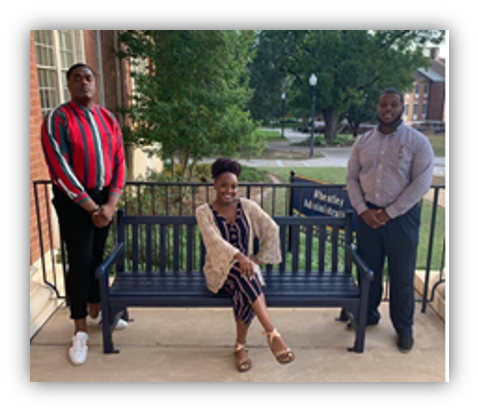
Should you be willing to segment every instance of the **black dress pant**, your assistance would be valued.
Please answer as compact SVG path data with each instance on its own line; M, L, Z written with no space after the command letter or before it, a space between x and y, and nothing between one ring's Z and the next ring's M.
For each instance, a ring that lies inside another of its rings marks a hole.
M420 209L418 203L403 215L389 221L382 227L375 229L369 227L359 215L357 219L357 239L359 253L375 274L370 286L370 294L368 308L368 322L375 323L380 319L378 308L382 299L383 291L383 270L386 257L388 261L388 273L390 285L390 318L397 333L412 336L412 330L415 305L414 292L414 278L419 235L420 215ZM376 207L369 204L370 209Z
M66 292L70 301L70 307L71 319L84 319L87 314L87 303L100 303L100 294L99 283L95 276L96 269L102 262L110 225L104 228L97 228L93 223L89 214L80 206L75 204L54 185L53 191L54 195L53 204L58 215L61 235L66 245L68 260L68 272L66 278ZM105 189L100 192L88 191L89 195L100 205L106 203L109 191Z

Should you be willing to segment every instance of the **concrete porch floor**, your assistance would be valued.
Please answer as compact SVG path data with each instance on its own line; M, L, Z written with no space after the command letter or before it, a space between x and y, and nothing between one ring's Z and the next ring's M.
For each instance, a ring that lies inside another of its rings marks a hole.
M253 370L241 374L236 371L232 354L235 335L235 328L231 309L130 309L131 322L127 329L113 333L115 348L120 350L120 354L106 355L102 353L102 337L100 329L89 329L90 343L88 360L82 367L74 367L69 363L67 352L73 328L68 309L60 308L30 343L30 381L35 382L289 382L444 382L446 378L445 341L445 324L430 308L423 315L417 303L415 318L415 347L407 354L400 353L396 346L396 336L388 316L388 304L384 303L381 310L382 320L379 325L367 328L366 347L364 354L349 353L346 349L353 344L354 334L345 330L345 324L333 321L340 311L336 309L271 309L271 315L278 329L296 354L296 360L290 365L278 365L267 346L258 321L253 321L248 340L249 354L253 362Z

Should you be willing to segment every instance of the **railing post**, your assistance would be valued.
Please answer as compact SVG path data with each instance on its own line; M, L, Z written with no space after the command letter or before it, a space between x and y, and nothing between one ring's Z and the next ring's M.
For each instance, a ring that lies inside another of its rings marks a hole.
M116 268L117 272L121 272L125 270L125 252L126 254L125 231L124 220L125 210L120 208L117 212L117 240L118 244L122 243L125 244L123 251L121 255L116 262Z
M353 212L350 210L346 210L345 215L345 222L346 220L345 229L345 241L346 245L350 245L353 239L352 234ZM345 245L345 273L352 273L352 258L348 249Z
M290 176L289 181L291 185L290 184L289 191L289 216L293 216L293 191L292 184L293 184L295 180L295 176L296 172L293 170L290 171ZM288 229L288 233L289 231L288 238L288 244L287 251L290 252L292 247L292 231L290 225Z
M425 278L424 285L424 289L422 303L422 313L426 313L426 306L428 302L428 288L430 273L431 262L433 250L433 242L435 229L436 217L438 202L439 187L435 187L433 206L431 220L431 224L428 248L427 260Z
M43 236L42 229L40 214L40 208L39 203L37 186L38 182L33 182L34 188L35 205L36 209L37 223L39 238L40 247L41 259L43 275L43 279L47 284L45 277L46 272L46 268L44 254Z
M37 223L39 239L40 247L41 260L42 270L43 271L42 276L44 283L50 287L55 291L57 298L61 298L60 294L57 287L55 278L55 284L53 284L47 280L46 275L45 253L43 239L43 234L41 221L40 210L39 197L38 192L37 185L42 184L46 185L50 182L40 181L33 182L34 188L35 205L36 211ZM45 202L48 202L48 199L45 199ZM51 243L51 247L54 245Z

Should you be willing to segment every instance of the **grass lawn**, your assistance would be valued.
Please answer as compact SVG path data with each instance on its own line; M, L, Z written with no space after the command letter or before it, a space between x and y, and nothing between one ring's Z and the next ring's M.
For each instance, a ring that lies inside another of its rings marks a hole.
M429 138L430 142L431 143L436 157L445 157L446 153L446 142L445 135L443 134L426 133L427 137Z
M256 134L268 141L278 141L282 140L281 135L282 134L278 131L274 131L266 130L257 129L259 130L256 130Z
M315 167L317 168L307 167L284 168L278 167L263 167L261 169L278 177L283 182L288 182L290 178L290 171L293 170L298 174L330 183L345 184L347 170L343 167Z

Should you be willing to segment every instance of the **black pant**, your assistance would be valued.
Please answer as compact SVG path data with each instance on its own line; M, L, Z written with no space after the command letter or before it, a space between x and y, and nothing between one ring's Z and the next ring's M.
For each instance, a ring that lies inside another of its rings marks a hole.
M91 216L80 206L75 204L54 185L53 191L54 195L53 203L58 215L61 235L66 244L69 266L66 282L66 291L70 301L71 319L84 319L87 314L87 303L100 303L100 294L99 283L95 276L95 271L102 261L109 230L109 225L104 228L98 228L92 223ZM88 191L89 195L100 205L106 203L108 196L108 190L106 189L98 193Z
M420 217L420 209L418 203L403 215L389 221L383 226L377 229L370 228L361 217L357 217L357 237L359 253L374 272L374 278L371 283L368 310L368 322L376 322L381 318L378 309L383 295L383 269L386 256L388 260L388 273L390 284L390 316L394 327L399 334L412 334L413 319L415 306L414 293L414 279L419 233ZM373 204L368 206L374 208Z

